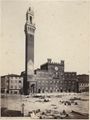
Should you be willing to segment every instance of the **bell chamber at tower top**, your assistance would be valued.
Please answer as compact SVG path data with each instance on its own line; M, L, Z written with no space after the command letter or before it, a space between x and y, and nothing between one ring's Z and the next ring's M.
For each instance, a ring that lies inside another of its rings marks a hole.
M26 13L26 20L25 29L25 33L32 34L34 34L36 27L35 29L35 24L33 22L34 17L34 13L32 9L31 8L30 6Z
M26 22L31 23L29 24L33 24L34 13L33 9L32 11L30 7L27 11L26 16Z

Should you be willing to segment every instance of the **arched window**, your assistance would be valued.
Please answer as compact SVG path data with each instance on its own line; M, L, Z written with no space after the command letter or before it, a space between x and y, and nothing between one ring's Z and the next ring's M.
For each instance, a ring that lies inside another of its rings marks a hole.
M32 25L32 17L30 15L30 22Z

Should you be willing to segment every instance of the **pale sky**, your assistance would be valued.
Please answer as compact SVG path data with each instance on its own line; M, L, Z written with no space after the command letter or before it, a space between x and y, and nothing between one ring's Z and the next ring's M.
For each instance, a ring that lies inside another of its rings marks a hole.
M29 0L3 0L1 4L1 29L0 50L1 51L0 58L0 75L3 75L13 73L20 74L20 72L24 70L25 66L25 39L24 26L26 17L25 15L28 8L30 6L33 8L34 12L34 21L36 25L35 38L35 68L38 68L39 66L47 61L47 58L52 58L53 63L54 62L60 62L60 60L65 60L65 71L75 71L79 74L88 73L89 71L89 25L89 5L90 5L88 1L76 0L78 1L71 1L67 0L61 1L60 0L56 1L48 1L44 0L44 1L37 0L37 2L33 2Z

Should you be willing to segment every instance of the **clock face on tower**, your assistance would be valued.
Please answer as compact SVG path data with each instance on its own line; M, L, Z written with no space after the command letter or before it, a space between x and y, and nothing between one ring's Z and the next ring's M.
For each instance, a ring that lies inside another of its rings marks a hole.
M56 65L55 67L55 71L58 71L58 67Z

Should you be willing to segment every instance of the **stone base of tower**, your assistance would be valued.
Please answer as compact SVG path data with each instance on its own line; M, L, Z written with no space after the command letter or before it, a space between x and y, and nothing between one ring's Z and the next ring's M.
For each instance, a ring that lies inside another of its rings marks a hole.
M37 89L37 86L36 81L30 81L29 84L29 94L32 93L36 93L37 91L36 87Z
M32 93L36 93L36 90L37 86L36 82L34 78L34 75L29 75L27 76L28 88L28 94Z

